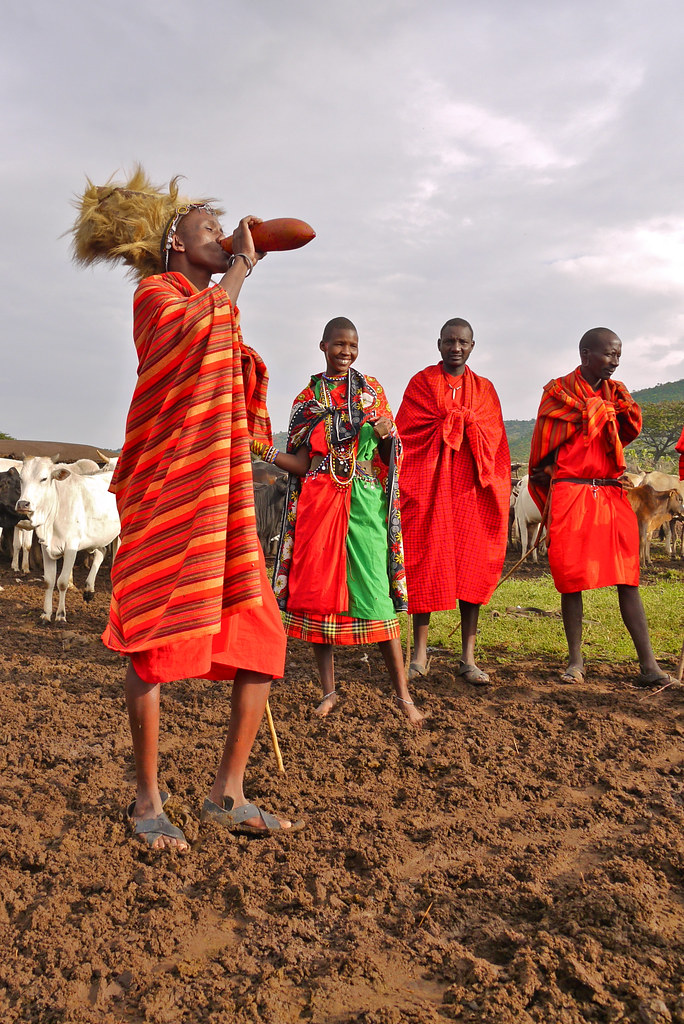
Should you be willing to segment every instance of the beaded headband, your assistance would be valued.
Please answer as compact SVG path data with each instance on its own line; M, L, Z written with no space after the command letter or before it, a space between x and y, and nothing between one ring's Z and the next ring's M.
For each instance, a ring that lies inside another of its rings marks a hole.
M218 215L216 210L206 203L195 204L188 203L176 208L163 233L161 241L160 249L164 270L168 271L169 254L172 247L173 236L176 232L181 219L193 210L205 210L215 216Z

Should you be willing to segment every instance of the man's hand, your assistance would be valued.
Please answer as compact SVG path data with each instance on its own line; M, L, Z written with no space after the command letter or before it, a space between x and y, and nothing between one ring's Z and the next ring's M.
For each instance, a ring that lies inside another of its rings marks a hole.
M373 428L376 436L379 440L383 440L389 436L392 429L392 421L387 417L382 416L373 421Z
M549 465L542 467L538 466L533 468L530 473L530 482L540 486L548 486L549 480L553 472L553 465Z
M251 215L242 218L238 226L234 231L232 235L232 251L236 254L241 253L248 257L253 264L257 261L263 258L266 254L256 252L250 228L258 224L262 223L262 219Z

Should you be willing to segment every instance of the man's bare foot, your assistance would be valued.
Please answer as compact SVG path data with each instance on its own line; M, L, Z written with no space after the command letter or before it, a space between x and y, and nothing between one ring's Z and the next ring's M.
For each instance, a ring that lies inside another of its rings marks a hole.
M571 684L582 683L586 676L586 670L583 664L579 664L570 662L560 677L560 682L567 684Z
M394 699L397 703L397 705L406 716L411 724L421 729L424 716L415 705L413 701L402 698L394 694Z
M337 704L339 699L334 689L328 693L324 695L321 701L312 713L318 717L326 717L334 708Z
M168 794L161 794L158 799L144 801L140 799L132 802L127 809L126 816L132 827L135 834L144 838L149 848L155 850L169 849L183 853L188 850L189 845L182 831L171 823L162 808L168 799Z
M242 796L238 804L229 796L225 796L216 800L210 792L210 797L205 801L201 815L201 821L212 821L225 826L236 832L251 835L266 834L271 832L297 830L303 826L303 821L294 822L271 814L250 803ZM245 815L250 812L249 818Z

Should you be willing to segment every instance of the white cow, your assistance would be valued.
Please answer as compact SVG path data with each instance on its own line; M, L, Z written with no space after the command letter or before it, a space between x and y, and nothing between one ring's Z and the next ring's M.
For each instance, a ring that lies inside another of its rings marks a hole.
M29 527L21 528L17 526L14 530L13 537L13 550L11 566L13 572L30 573L30 556L33 540L33 530ZM65 468L80 475L89 475L100 472L100 467L94 460L86 459L80 459L70 464L62 463L56 464L61 468ZM0 459L0 471L7 469L11 465L21 471L23 463L19 461L6 459ZM69 587L74 585L70 579ZM3 532L0 528L0 540Z
M114 495L108 492L111 474L81 475L72 473L68 467L55 465L49 457L34 457L25 459L21 473L21 495L15 510L28 520L39 539L43 553L46 590L42 620L50 622L52 615L52 598L55 584L57 560L63 557L63 566L57 584L59 597L55 621L66 621L65 598L77 551L93 552L93 563L86 581L83 599L90 600L94 592L94 583L107 546L118 538L120 526Z
M541 523L541 514L529 492L528 484L529 476L527 475L521 478L518 492L515 502L515 521L521 542L522 554L526 554L534 545L539 527ZM536 548L531 556L534 562L538 561Z
M515 505L522 481L521 479L512 481L509 502L509 541L512 547L517 547L520 538L515 517Z

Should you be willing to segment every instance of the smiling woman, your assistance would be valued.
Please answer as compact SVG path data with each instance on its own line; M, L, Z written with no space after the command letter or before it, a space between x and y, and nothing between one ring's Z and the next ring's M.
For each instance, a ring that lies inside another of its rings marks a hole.
M312 642L324 695L315 713L325 717L339 702L335 687L333 646L378 642L394 688L397 705L412 724L419 725L423 717L411 700L404 671L396 611L406 608L405 578L399 509L398 476L402 450L384 390L376 379L352 369L360 346L355 326L347 317L336 317L325 326L319 347L326 360L325 372L313 375L305 388L295 399L290 422L287 453L258 451L291 474L284 522L274 572L274 586L280 607L285 611L286 634Z

